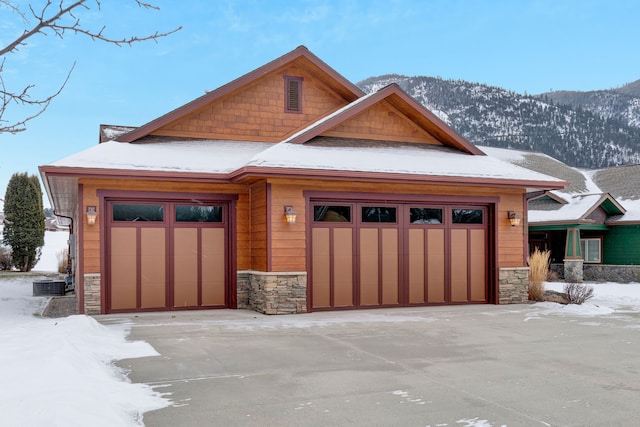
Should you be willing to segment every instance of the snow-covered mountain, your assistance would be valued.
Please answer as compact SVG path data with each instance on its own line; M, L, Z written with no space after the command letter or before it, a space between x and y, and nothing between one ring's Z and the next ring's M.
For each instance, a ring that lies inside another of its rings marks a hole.
M554 102L568 105L590 111L603 117L620 120L633 127L640 128L640 80L627 84L619 88L604 90L582 92L576 91L559 91L549 92L541 95L541 97L546 97Z
M543 152L573 167L599 168L623 164L640 163L640 125L633 125L640 123L640 93L636 93L635 83L619 89L617 95L604 91L607 96L593 97L593 108L563 104L553 99L549 93L535 96L523 95L497 87L457 80L445 80L440 78L421 76L384 75L364 80L357 85L369 93L394 82L466 138L475 144L489 146ZM629 98L628 108L611 108L609 113L605 113L608 98L617 96Z

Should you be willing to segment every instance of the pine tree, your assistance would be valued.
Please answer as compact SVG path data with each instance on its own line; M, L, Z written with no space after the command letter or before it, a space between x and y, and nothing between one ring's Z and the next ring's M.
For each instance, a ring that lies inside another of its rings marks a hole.
M4 211L5 216L4 223L4 232L3 243L11 248L13 265L21 271L30 271L39 260L44 242L45 221L42 198L43 194L37 176L24 173L14 173L8 184L5 196Z

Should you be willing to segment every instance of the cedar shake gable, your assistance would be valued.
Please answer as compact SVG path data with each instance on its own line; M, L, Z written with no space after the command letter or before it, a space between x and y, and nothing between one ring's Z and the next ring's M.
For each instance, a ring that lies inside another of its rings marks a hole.
M279 142L299 130L364 95L361 90L313 54L305 46L301 46L239 78L188 103L118 138L118 142L134 142L149 135L180 136L196 138L275 142ZM285 81L291 78L302 80L303 105L300 113L285 112Z
M467 141L432 113L403 91L396 83L387 86L374 93L364 96L330 115L321 119L315 123L290 137L286 142L297 144L305 143L317 136L323 136L388 141L397 141L447 146L469 154L478 155L485 155L482 151Z

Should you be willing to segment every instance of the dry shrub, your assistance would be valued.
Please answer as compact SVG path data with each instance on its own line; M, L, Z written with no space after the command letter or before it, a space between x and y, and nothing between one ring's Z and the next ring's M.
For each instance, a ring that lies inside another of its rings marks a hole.
M579 283L568 283L564 285L564 291L567 296L567 300L569 304L576 304L580 305L588 300L593 297L593 287L589 286Z
M560 276L559 275L556 271L552 270L549 270L546 281L549 282L556 282L560 280Z
M68 249L61 249L57 254L58 268L58 272L60 273L67 274L68 272L67 268L68 266Z
M537 247L530 255L528 258L528 262L530 269L529 298L531 300L538 301L542 301L545 290L544 286L544 282L547 278L549 272L550 258L550 250L540 251Z

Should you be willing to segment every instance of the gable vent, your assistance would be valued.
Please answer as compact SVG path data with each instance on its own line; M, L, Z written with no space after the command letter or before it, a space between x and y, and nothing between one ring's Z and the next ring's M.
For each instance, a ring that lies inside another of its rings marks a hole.
M301 102L302 80L304 80L300 77L285 76L285 110L288 112L301 112L302 108Z

